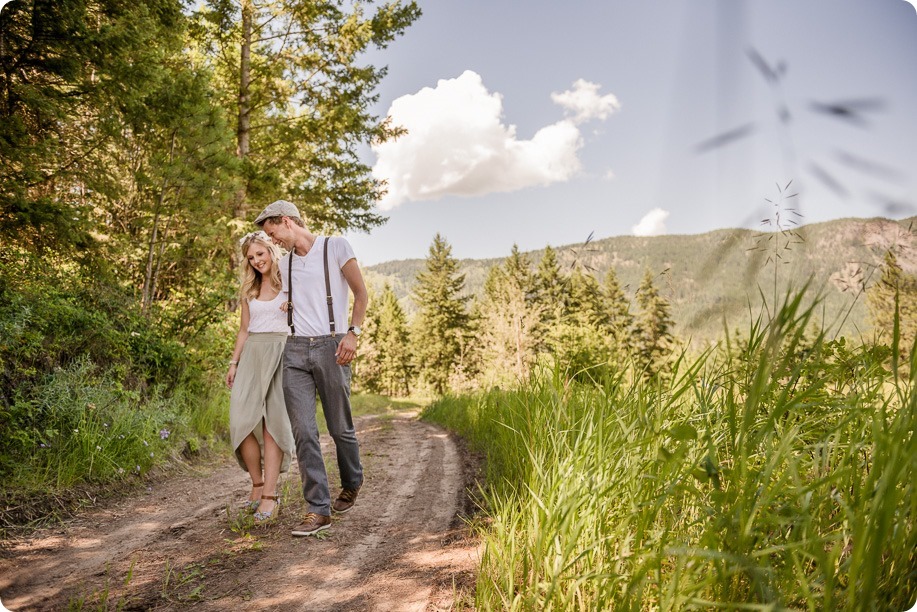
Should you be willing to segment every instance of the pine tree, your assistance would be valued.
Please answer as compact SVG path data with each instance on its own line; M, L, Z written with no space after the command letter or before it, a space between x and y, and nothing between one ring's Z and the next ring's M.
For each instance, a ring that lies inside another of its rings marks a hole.
M466 308L468 297L462 295L464 287L464 274L458 274L458 262L451 256L451 247L440 234L436 234L429 250L424 271L417 274L413 299L418 308L413 327L413 341L415 364L424 381L437 393L442 394L449 388L450 375L456 367L462 366L469 320Z
M410 354L409 336L406 316L390 285L386 284L380 296L373 303L372 316L367 319L365 345L359 370L360 380L367 390L392 396L402 396L410 394L410 384L413 373Z
M637 291L636 297L640 311L634 323L634 342L636 355L645 372L651 375L659 372L663 369L665 358L671 347L672 339L671 331L673 324L670 313L670 307L668 303L659 293L655 286L653 274L647 269Z
M541 307L543 324L548 328L563 317L567 309L569 281L561 272L556 253L552 247L547 246L540 261L535 274L535 297Z
M494 265L489 270L479 308L481 315L481 342L484 360L490 377L496 381L504 379L509 375L518 380L527 377L535 357L535 352L539 339L542 308L536 299L536 283L527 257L519 252L518 247L514 245L511 254L502 265Z
M371 3L343 3L330 0L277 0L229 2L222 0L207 0L197 14L199 26L197 40L223 85L221 105L230 110L235 122L236 152L245 169L245 179L236 194L232 214L237 219L247 219L251 202L264 202L282 197L300 204L313 226L329 231L353 228L367 230L385 221L372 208L385 189L361 159L360 148L372 142L385 141L401 133L399 128L369 112L378 95L375 90L387 70L364 62L367 50L384 48L421 15L416 2L395 0L372 9Z
M581 268L576 268L570 278L568 299L569 303L569 317L574 322L592 328L600 328L606 325L608 318L608 313L606 312L605 299L601 289L595 277L590 273L584 272Z
M896 314L898 319L899 338L898 343L900 356L905 357L913 346L917 332L917 275L906 272L900 265L894 252L890 250L885 253L881 277L867 289L867 304L879 341L892 343Z
M613 268L609 268L605 276L603 288L603 293L605 305L606 322L613 351L623 356L629 351L629 338L633 324L633 317L629 311L630 305Z

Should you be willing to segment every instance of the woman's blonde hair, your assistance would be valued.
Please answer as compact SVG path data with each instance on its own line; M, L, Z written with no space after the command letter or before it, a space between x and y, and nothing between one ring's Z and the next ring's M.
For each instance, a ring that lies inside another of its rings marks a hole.
M240 241L243 264L241 287L240 291L242 299L254 299L259 296L263 282L262 274L251 265L248 260L248 251L252 244L256 242L265 246L271 254L272 266L270 273L270 285L279 291L283 288L279 263L281 256L280 248L272 243L266 233L260 231L247 234Z

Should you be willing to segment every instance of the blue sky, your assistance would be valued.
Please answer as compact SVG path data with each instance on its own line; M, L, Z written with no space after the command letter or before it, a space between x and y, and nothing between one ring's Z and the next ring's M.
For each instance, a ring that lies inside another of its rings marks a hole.
M409 128L407 136L365 153L367 161L390 186L389 196L378 205L390 221L370 234L348 234L363 265L425 256L435 232L444 235L458 258L504 257L516 243L523 251L575 243L588 237L699 233L723 227L758 228L780 186L792 180L805 223L844 217L906 217L917 213L917 10L905 0L572 0L568 2L484 0L418 0L424 15L387 49L371 54L367 60L389 67L375 112ZM842 103L857 114L842 119L825 108ZM744 136L705 148L714 136L731 133ZM769 68L752 60L756 53Z

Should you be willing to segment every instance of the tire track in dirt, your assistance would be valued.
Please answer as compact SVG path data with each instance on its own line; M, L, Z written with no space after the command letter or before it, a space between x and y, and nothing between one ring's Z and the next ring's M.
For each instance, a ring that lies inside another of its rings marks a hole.
M366 481L353 510L335 518L331 528L319 538L292 538L290 532L304 512L298 474L294 471L284 477L284 504L276 521L241 534L230 529L239 519L229 508L247 495L247 476L230 459L208 473L196 471L153 486L146 494L82 514L58 528L43 530L26 539L10 543L0 559L0 598L10 610L59 610L75 599L131 609L185 609L220 610L241 608L321 611L348 610L435 610L452 608L454 597L473 587L477 550L460 518L468 475L456 445L444 431L404 413L388 417L366 417L357 421ZM322 438L330 477L337 479L333 443Z

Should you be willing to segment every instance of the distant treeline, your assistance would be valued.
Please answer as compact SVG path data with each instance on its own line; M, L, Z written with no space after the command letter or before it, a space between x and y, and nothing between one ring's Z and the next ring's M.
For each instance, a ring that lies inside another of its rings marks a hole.
M714 295L709 287L687 294L698 269L685 263L698 242L716 240L729 245L729 235L745 236L744 232L719 232L694 238L693 244L685 237L658 238L655 243L668 263L666 269L643 268L636 288L622 284L618 272L626 252L614 251L614 263L600 272L598 261L608 260L608 246L620 245L625 239L607 239L562 259L551 246L541 252L538 261L514 247L506 260L491 262L460 262L451 256L451 247L440 234L434 238L428 256L410 284L410 310L403 306L390 281L377 291L370 308L366 335L357 364L357 381L368 390L397 395L424 388L438 394L524 381L537 365L546 365L573 378L601 378L610 372L628 370L648 377L665 376L685 350L697 351L728 334L738 342L756 319L770 320L781 302L795 293L813 310L811 334L841 339L845 321L857 307L869 313L852 322L854 343L889 343L894 336L898 354L907 355L917 331L917 274L898 263L900 259L913 262L913 234L898 223L873 221L861 225L898 228L898 242L887 244L877 260L841 263L824 254L842 250L821 248L797 253L806 265L784 267L760 260L758 300L745 299L743 320L723 307L704 314L704 305L730 299ZM673 315L673 301L682 302L682 317L687 310L712 319L719 332L699 347L690 341L698 338L678 331ZM737 280L730 277L730 255L742 247L734 243L719 254L722 270L704 270L709 285L723 291ZM414 261L374 266L375 278L399 278L394 271L418 269ZM828 228L836 230L855 223L848 221L816 226L808 234L815 241L823 240ZM469 291L466 270L478 271L485 269L484 283L475 292ZM814 270L831 274L829 290L819 285ZM811 271L807 277L783 278L795 268ZM831 290L844 298L830 303L825 292ZM669 262L674 253L681 257L679 267ZM838 307L838 314L831 320L825 312ZM876 241L861 249L880 248ZM814 252L823 254L813 265ZM837 241L855 241L834 235ZM842 273L830 273L838 265Z
M722 229L703 234L644 237L623 236L593 240L588 243L563 246L555 249L560 268L567 273L578 266L600 278L612 269L626 295L633 300L646 268L658 275L658 290L670 305L675 334L692 339L697 347L722 336L725 326L743 325L750 311L757 313L763 308L762 288L772 300L774 267L759 248L773 233L738 229ZM823 309L817 314L824 324L843 334L855 337L873 332L862 290L876 281L886 251L894 251L904 271L917 274L917 216L902 220L874 219L844 219L803 226L796 231L801 242L785 252L777 271L778 293L809 283L811 289L806 297L812 301L820 291ZM423 258L380 263L367 268L366 276L377 289L389 284L409 317L418 309L411 297L417 273L426 265ZM502 262L498 259L458 260L458 271L465 276L465 295L481 296L489 268ZM534 266L543 256L544 249L524 253Z

